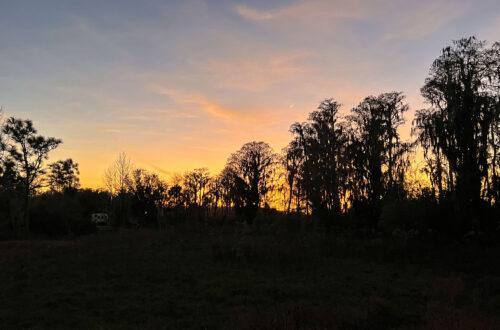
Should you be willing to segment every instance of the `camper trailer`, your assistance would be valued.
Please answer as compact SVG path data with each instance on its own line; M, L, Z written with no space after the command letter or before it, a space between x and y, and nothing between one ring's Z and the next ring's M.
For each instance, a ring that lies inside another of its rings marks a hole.
M99 230L110 228L110 224L108 214L106 213L95 213L91 215L91 221L96 225Z

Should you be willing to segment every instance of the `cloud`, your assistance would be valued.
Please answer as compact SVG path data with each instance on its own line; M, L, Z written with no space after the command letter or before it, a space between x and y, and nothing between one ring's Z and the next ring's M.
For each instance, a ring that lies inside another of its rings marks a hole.
M202 69L206 71L208 77L214 80L214 84L219 87L233 90L235 89L254 92L263 91L277 84L284 83L289 83L295 81L301 77L306 76L311 72L311 67L307 64L313 55L310 51L298 51L284 52L280 54L264 54L259 56L255 54L251 57L245 56L228 60L224 59L210 59L204 64Z
M166 170L163 168L150 163L147 163L147 165L155 171L167 176L171 176L172 175L172 171Z
M341 28L346 28L346 23L369 22L381 32L380 38L385 41L390 40L408 38L412 39L426 36L462 16L470 9L470 5L464 1L443 0L411 2L396 0L336 0L332 1L314 0L298 0L291 4L271 9L259 9L245 5L236 5L233 10L244 19L258 23L270 23L289 29L293 29L298 33L314 29L319 32L324 31L326 27L329 33L336 32Z
M403 12L403 15L394 15L393 19L387 21L387 31L383 38L386 41L392 41L398 39L416 39L424 37L431 34L455 20L463 16L468 9L468 5L462 2L452 2L448 0L442 0L429 3L418 3L410 10Z
M312 0L299 0L291 4L273 9L265 10L250 7L246 5L236 5L233 10L246 20L255 21L288 20L292 19L293 21L301 20L336 18L340 19L353 18L361 18L367 16L377 8L377 4L381 1L374 0L369 2L360 0L338 0L334 1Z
M249 7L245 5L236 5L235 7L235 11L241 16L246 19L255 21L268 20L275 18L279 13L280 12L274 11L270 11L260 10Z
M156 89L159 94L166 96L186 111L198 111L212 119L219 121L218 126L214 126L209 130L212 134L225 136L229 134L237 135L237 133L241 133L246 134L252 131L258 131L285 123L285 126L289 125L291 120L300 114L300 109L290 108L288 103L281 106L267 106L263 107L256 105L234 107L223 104L214 97L208 95L195 92L157 86ZM207 125L206 120L202 124Z
M102 132L106 133L119 134L123 132L123 130L115 128L106 128L102 129Z
M209 115L218 119L227 120L232 120L239 114L232 109L224 107L217 103L208 99L205 96L191 92L185 92L177 89L167 88L163 88L159 87L158 90L160 95L166 96L173 100L177 104L192 109L198 109Z

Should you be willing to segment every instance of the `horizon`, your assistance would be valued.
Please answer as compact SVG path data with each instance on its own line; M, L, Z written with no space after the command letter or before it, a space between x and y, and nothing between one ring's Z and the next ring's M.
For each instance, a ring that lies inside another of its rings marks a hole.
M41 134L62 139L64 143L51 156L51 161L70 157L80 164L82 187L101 188L103 173L120 152L125 152L134 164L165 176L205 166L214 174L221 170L230 154L249 141L266 141L278 152L290 141L289 126L296 121L302 122L324 99L333 98L343 104L343 115L367 96L392 91L403 91L410 106L401 135L407 139L414 110L424 107L420 91L432 62L451 41L471 35L491 43L500 39L500 3L493 1L423 1L417 4L406 1L312 1L189 1L178 3L171 1L145 1L138 5L130 1L70 3L62 1L29 2L2 4L1 18L0 73L1 104L6 116L32 119Z

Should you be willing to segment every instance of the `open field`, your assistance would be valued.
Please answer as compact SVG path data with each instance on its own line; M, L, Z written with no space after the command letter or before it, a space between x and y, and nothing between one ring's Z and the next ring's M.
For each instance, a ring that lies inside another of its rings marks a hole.
M500 249L475 246L458 248L454 246L438 247L423 243L376 238L358 238L333 230L328 235L312 228L281 226L246 227L233 225L219 226L173 226L162 232L143 230L100 233L74 240L44 241L16 241L0 242L0 329L26 328L119 329L201 328L286 329L489 329L500 328Z

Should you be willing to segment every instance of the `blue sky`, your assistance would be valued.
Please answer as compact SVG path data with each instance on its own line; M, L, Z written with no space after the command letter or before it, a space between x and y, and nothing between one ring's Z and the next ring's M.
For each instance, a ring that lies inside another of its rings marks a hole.
M73 157L80 164L83 185L98 186L104 170L120 151L125 151L137 166L158 170L165 175L207 165L214 173L223 166L228 155L244 143L253 140L266 140L278 151L289 140L288 127L295 121L303 121L322 99L333 97L343 103L345 113L365 96L393 90L404 91L413 110L407 117L410 122L413 111L424 106L418 92L433 60L451 40L471 35L491 41L500 41L500 2L491 0L473 1L448 0L398 1L365 0L299 1L186 1L0 0L0 102L6 115L33 119L41 133L61 138L65 141L53 158Z

